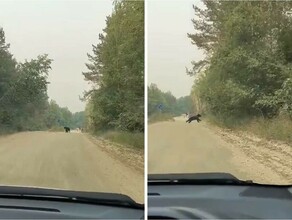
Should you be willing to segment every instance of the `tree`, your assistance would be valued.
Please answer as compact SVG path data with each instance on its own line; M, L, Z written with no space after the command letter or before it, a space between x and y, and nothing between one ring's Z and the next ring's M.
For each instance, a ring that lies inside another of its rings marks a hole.
M41 130L50 129L58 127L69 126L73 128L82 127L84 122L84 112L80 112L73 114L70 111L67 107L60 107L54 100L48 101L47 89L49 82L47 80L52 61L47 54L39 56L35 59L21 63L17 62L9 51L9 44L6 43L3 29L0 29L0 132L10 131Z
M48 102L47 87L48 82L47 81L48 72L52 61L47 55L37 56L37 59L33 59L30 61L26 61L23 63L19 63L17 67L18 75L15 81L11 84L11 88L7 92L8 98L7 103L9 108L13 108L12 112L14 119L13 125L17 126L18 130L37 129L43 129L44 125L43 123Z
M79 128L83 128L85 124L85 112L83 111L79 112L77 112L72 115L72 127Z
M5 101L7 94L6 94L9 88L11 83L15 78L17 74L16 67L17 63L13 56L9 51L9 49L10 45L6 43L5 35L4 31L1 27L0 30L0 124L3 126L8 126L12 119L11 120L11 115L9 110L5 108Z
M0 78L0 98L2 98L4 94L4 93L9 87L10 81L14 79L15 78L17 74L16 69L16 65L17 63L13 56L9 51L9 49L10 45L6 43L4 30L1 27L0 30Z
M93 130L106 129L116 129L130 131L143 131L144 127L144 1L116 1L114 4L114 10L111 16L108 16L106 20L106 27L99 36L100 43L93 47L93 55L88 55L89 63L87 64L88 72L83 73L85 80L90 81L93 85L93 89L86 93L88 102L91 102L91 109L88 116Z
M286 81L291 78L291 64L290 57L291 47L289 47L291 37L290 32L292 26L291 21L291 17L287 16L286 12L292 9L292 2L276 2L266 1L254 2L204 1L206 9L202 9L194 7L197 18L192 20L196 31L194 34L188 34L188 36L197 47L204 50L206 54L205 60L193 63L193 69L187 72L193 76L203 71L204 73L196 83L193 89L193 94L199 95L199 98L204 104L206 111L222 118L239 118L259 116L272 117L278 114L280 109L285 105L277 96L283 88Z
M0 28L0 105L0 129L3 130L35 130L44 129L45 125L44 121L46 108L48 103L47 88L47 78L52 60L48 58L48 55L43 55L29 61L25 61L24 63L17 63L13 56L9 51L9 44L6 44L4 31Z
M159 113L168 113L177 116L187 112L192 112L194 109L194 107L190 96L186 96L178 98L178 99L174 96L173 96L171 92L164 92L159 89L156 84L151 84L148 88L148 116L151 116L152 114ZM162 108L159 108L161 104Z

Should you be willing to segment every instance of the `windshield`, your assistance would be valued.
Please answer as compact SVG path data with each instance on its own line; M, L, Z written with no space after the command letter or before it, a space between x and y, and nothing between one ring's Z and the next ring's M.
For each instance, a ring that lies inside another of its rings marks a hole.
M143 175L144 161L144 15L144 2L97 0L99 1L67 0L54 1L48 0L38 0L28 1L24 0L8 1L0 1L0 155L0 186L39 187L78 191L103 192L125 194L140 203L144 203L144 179Z
M291 70L292 60L292 1L198 1L186 0L166 1L159 0L148 3L148 104L148 173L154 174L223 172L231 174L239 179L268 184L292 184L292 74Z

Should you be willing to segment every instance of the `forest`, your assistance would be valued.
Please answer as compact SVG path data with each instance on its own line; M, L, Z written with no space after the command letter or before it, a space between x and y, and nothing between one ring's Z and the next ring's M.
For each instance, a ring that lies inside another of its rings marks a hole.
M115 1L113 12L106 20L106 26L101 34L99 34L99 43L93 46L92 54L88 54L88 62L86 65L88 71L83 73L85 80L91 83L92 89L85 93L84 98L87 104L85 109L86 121L86 128L93 132L106 131L117 131L135 133L144 133L144 1Z
M48 81L48 76L53 60L46 54L37 56L35 59L27 60L24 62L19 62L14 58L13 54L9 51L10 45L6 40L3 28L0 28L0 133L7 133L25 131L47 130L54 129L60 130L65 126L70 126L73 128L81 127L84 122L84 112L71 113L69 109L61 107L53 100L49 100L47 92L49 82Z
M194 29L194 33L189 33L188 37L196 48L204 51L204 59L192 62L192 68L186 72L195 79L192 91L192 98L198 110L203 112L219 124L230 127L246 125L253 122L256 131L261 130L268 136L277 136L281 139L292 139L287 129L291 131L292 125L292 42L292 1L211 1L203 0L204 8L193 6L195 16L192 21Z
M150 119L150 121L157 121L167 119L187 113L194 113L195 108L191 98L191 96L185 96L178 98L177 98L170 92L164 92L160 90L156 84L151 84L148 88L148 116Z

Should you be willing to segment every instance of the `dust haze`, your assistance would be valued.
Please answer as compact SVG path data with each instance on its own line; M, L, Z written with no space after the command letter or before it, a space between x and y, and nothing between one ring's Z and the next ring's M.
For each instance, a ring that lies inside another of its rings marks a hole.
M56 100L59 105L64 107L66 106L73 112L84 110L85 103L81 102L79 99L83 92L91 87L83 79L82 71L86 71L85 63L88 61L87 54L92 52L92 44L98 44L98 35L105 26L105 18L112 12L112 1L104 0L95 1L91 0L75 1L57 0L18 0L14 1L2 0L0 2L0 26L4 29L6 36L6 40L10 45L10 50L18 61L35 58L41 54L48 53L50 58L54 60L52 64L52 69L49 74L49 82L48 93L50 98Z
M193 4L201 7L202 3L198 1L187 0L181 1L158 1L150 0L148 3L148 49L148 83L155 83L163 91L171 91L172 94L177 97L189 95L193 84L193 78L186 74L186 67L190 69L192 60L199 60L203 58L203 53L195 48L191 43L190 39L187 37L187 33L193 33L193 28L191 20L194 16Z

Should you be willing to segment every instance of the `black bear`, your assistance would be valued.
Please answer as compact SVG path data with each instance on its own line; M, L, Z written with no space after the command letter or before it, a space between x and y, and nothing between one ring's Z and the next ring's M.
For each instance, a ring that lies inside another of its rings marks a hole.
M70 132L70 128L68 127L64 127L66 133Z
M200 122L202 120L200 119L201 115L199 114L189 117L187 121L185 122L189 123L195 120L197 120L197 122Z

